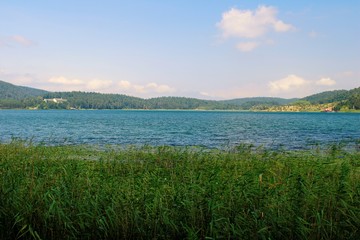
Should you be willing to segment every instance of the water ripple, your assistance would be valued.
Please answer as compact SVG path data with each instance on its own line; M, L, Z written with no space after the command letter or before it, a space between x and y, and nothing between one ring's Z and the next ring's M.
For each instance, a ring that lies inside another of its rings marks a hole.
M12 138L31 139L36 142L54 145L61 144L88 144L105 145L109 144L132 145L145 145L201 146L219 148L246 143L273 148L282 147L289 149L302 149L319 144L324 145L336 142L354 142L360 140L360 114L338 113L327 114L323 113L262 113L240 112L208 112L186 111L123 111L119 110L87 111L63 111L59 110L39 111L29 111L1 110L0 115L0 141L9 142Z

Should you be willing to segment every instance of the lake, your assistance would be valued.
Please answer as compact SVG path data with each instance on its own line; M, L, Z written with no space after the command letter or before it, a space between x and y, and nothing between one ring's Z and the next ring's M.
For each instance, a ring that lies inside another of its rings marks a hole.
M210 148L221 148L234 146L244 143L264 146L268 148L303 149L310 148L315 145L327 146L332 143L353 143L360 140L360 114L352 113L278 113L256 112L194 111L104 110L83 111L53 110L33 111L29 110L0 110L0 142L10 142L13 138L17 138L50 145L67 144L112 145L150 145L157 146L161 145L182 146L202 146Z

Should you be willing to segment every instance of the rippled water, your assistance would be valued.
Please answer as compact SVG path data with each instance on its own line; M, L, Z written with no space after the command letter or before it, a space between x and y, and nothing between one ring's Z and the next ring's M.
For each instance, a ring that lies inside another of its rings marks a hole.
M189 146L201 146L221 148L227 146L232 146L243 143L251 143L257 146L262 145L269 147L275 147L282 146L288 149L299 149L306 148L313 144L325 145L336 142L352 142L360 140L360 114L342 113L264 113L242 112L190 111L132 111L110 110L80 111L53 110L45 111L11 110L0 110L0 141L9 142L12 138L29 139L47 144L94 144L98 145L117 144L125 145L134 144Z

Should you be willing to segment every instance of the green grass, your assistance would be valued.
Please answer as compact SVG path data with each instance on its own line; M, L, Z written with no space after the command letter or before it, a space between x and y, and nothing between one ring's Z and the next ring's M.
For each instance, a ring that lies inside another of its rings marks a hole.
M90 147L72 146L49 147L16 142L9 144L0 144L0 239L7 239L274 239L360 239L360 153L355 151L349 152L333 147L326 151L314 151L294 152L282 151L276 152L259 149L255 151L251 147L243 146L225 151L196 148L150 147L115 149L110 148L98 150Z

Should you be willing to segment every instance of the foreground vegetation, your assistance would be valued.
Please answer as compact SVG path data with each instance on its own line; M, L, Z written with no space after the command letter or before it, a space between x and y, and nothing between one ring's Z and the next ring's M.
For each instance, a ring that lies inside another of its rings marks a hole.
M225 151L196 148L154 147L107 148L99 150L87 147L71 146L35 146L17 142L9 144L0 144L0 239L7 239L218 239L360 239L360 151L343 152L335 145L325 151L316 150L303 152L271 151L260 149L254 150L249 146L241 146Z

